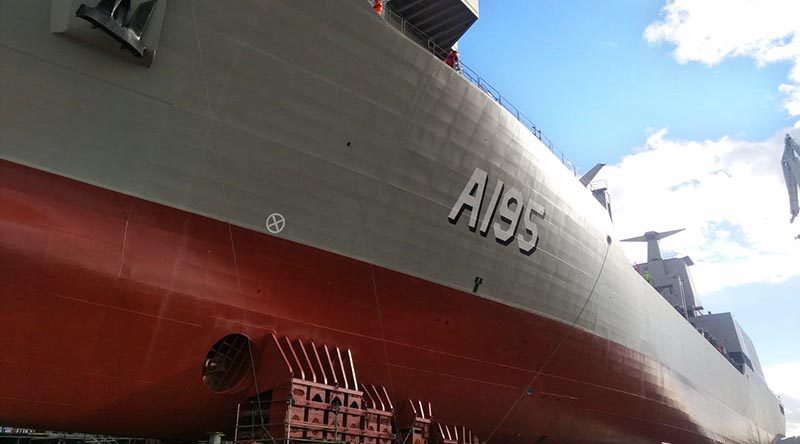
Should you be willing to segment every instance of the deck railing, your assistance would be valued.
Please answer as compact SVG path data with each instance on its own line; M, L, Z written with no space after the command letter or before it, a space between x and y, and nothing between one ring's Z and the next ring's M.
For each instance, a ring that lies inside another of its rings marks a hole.
M536 125L494 87L466 64L459 58L457 69L463 76L491 97L513 115L537 137L544 145L549 148L575 176L580 176L577 168L564 154L553 141L544 135ZM391 2L388 2L383 11L383 18L395 28L407 37L429 51L440 59L444 59L450 50L442 48L423 32L391 9ZM371 4L373 0L367 0Z

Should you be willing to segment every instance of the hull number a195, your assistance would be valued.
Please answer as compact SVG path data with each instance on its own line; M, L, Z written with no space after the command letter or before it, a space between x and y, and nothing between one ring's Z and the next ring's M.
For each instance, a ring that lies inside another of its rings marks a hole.
M449 222L456 224L461 216L469 209L469 216L468 226L471 231L478 231L482 236L486 236L491 225L495 239L503 245L508 245L516 238L519 249L523 254L530 255L536 250L539 238L538 229L536 222L537 217L543 219L545 215L545 208L531 199L524 205L522 193L518 189L511 187L506 188L502 180L497 180L493 193L479 225L478 224L488 179L488 174L480 168L476 168L448 216ZM496 212L499 218L492 223ZM522 226L518 233L520 222Z

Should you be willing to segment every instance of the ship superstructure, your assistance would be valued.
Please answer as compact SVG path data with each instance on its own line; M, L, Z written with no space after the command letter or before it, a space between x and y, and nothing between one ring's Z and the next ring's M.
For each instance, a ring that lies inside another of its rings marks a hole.
M411 405L410 421L449 442L546 443L569 442L768 443L785 432L781 407L762 379L744 376L630 265L612 231L608 204L602 207L540 130L470 72L447 66L438 48L461 34L477 16L477 1L390 2L383 17L365 0L226 2L203 0L128 2L2 0L0 4L0 218L0 421L11 426L191 440L214 430L232 434L237 405L262 405L286 387L302 391L303 414L332 421L337 440L389 439L384 420L394 407ZM95 28L77 13L82 5L110 15L106 30ZM428 25L433 38L407 32ZM448 22L441 18L457 9L465 15ZM301 404L282 404L285 414ZM132 46L120 49L120 34Z
M625 242L647 242L647 262L635 265L635 267L642 275L646 275L649 282L668 302L687 318L693 318L702 312L702 305L695 293L692 278L688 267L695 264L688 256L663 259L661 251L659 241L684 230L680 229L661 233L649 231L642 236L621 240Z
M703 313L704 308L694 290L694 286L689 267L695 264L688 256L663 258L659 244L660 240L683 231L683 228L662 233L650 231L641 236L622 240L628 242L647 242L647 262L634 265L634 267L657 292L670 304L721 354L746 377L756 377L764 381L764 377L753 342L733 317L732 313Z

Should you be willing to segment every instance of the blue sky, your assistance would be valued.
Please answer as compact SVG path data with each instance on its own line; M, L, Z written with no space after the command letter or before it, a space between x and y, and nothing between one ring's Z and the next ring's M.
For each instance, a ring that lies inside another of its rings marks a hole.
M750 1L703 2L696 0L570 0L481 0L479 20L458 43L462 59L538 125L583 172L598 162L606 163L618 237L685 227L686 231L663 242L662 249L694 258L693 274L705 307L715 312L731 311L754 340L771 387L800 414L800 242L792 239L800 230L800 224L788 225L788 204L779 165L785 131L800 138L800 128L792 128L800 118L800 19L800 2L794 0ZM644 246L625 245L630 261L644 260ZM800 415L790 418L789 433L800 434Z
M462 60L498 89L537 124L584 172L597 162L613 163L642 143L649 129L668 127L673 137L695 140L731 135L749 139L762 139L794 122L782 108L782 96L777 86L786 79L790 63L777 63L759 67L748 58L736 58L710 68L700 63L678 64L672 56L672 47L665 44L650 45L642 36L645 28L658 18L663 1L641 0L620 0L604 2L581 0L566 2L553 0L515 1L483 0L480 5L480 18L459 43Z
M757 346L762 364L766 365L793 361L800 357L800 341L797 334L800 317L800 305L797 300L800 287L800 278L794 278L778 284L748 284L730 288L708 297L717 311L732 311L735 317L746 329Z

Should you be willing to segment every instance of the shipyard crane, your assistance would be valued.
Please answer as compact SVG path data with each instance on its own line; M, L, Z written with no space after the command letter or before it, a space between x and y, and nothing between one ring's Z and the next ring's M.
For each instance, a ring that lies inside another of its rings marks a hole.
M781 163L784 176L789 196L790 210L791 216L790 223L794 222L800 211L800 207L798 204L798 188L800 185L800 147L789 134L786 134L785 141L785 147L782 158Z

